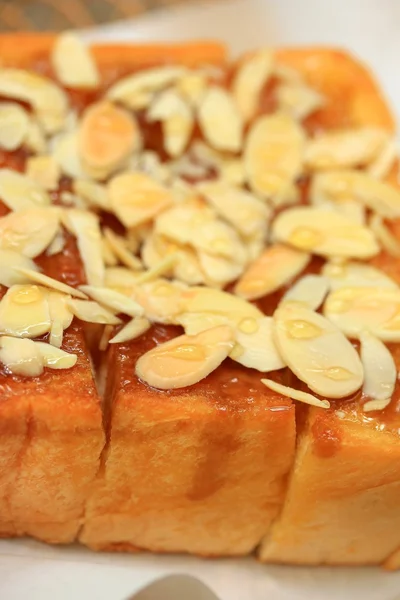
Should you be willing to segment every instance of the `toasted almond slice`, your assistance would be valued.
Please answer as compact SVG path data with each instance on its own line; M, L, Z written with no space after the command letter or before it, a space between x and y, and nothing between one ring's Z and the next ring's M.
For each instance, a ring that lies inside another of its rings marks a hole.
M109 343L121 343L135 339L139 337L148 330L151 326L150 321L144 317L137 317L128 322L113 338L109 340Z
M200 266L205 275L206 284L212 287L224 287L229 283L235 281L241 274L243 270L243 264L235 262L235 260L213 255L203 251L198 251L198 258Z
M191 336L220 325L231 325L228 316L221 314L216 314L209 312L184 312L184 313L176 315L175 322L183 327L186 334ZM236 343L231 354L235 352L237 345Z
M57 37L53 49L51 57L52 63L58 80L64 85L70 88L78 88L89 89L98 87L100 82L100 78L98 70L94 60L90 52L87 48L77 36L70 32L65 32Z
M273 292L290 282L305 269L310 260L310 255L304 252L300 252L282 244L274 244L266 249L247 269L241 277L236 285L234 290L236 294L248 300L255 300Z
M24 285L15 285L8 289L6 293L0 302L0 334L18 337L25 337L34 338L49 332L51 324L46 290L40 286L28 284Z
M14 269L19 273L26 276L28 279L46 287L50 288L65 294L69 294L75 297L83 299L87 298L85 294L74 288L53 278L43 274L27 269L18 267Z
M305 153L305 162L309 169L314 170L335 169L349 167L354 167L367 164L377 156L384 145L388 137L388 133L381 129L369 127L362 128L327 132L320 135L313 139L308 141Z
M172 157L180 156L185 149L192 134L194 123L194 117L191 108L178 92L172 89L168 89L161 93L155 98L147 112L147 118L150 122L161 121L162 125L165 151Z
M59 214L56 209L34 208L12 213L0 218L0 248L4 249L13 250L29 258L34 258L39 255L47 248L54 238L59 227Z
M42 188L46 190L53 190L57 188L59 179L61 174L59 165L53 156L48 155L44 155L40 156L34 156L28 158L26 166L26 174L30 179L38 184Z
M48 256L52 256L59 253L64 249L66 241L62 229L59 229L53 239L49 246L47 247L46 251L46 255Z
M221 179L232 185L237 186L244 185L246 180L246 176L244 164L241 158L237 159L227 159L220 164L219 175L220 179Z
M239 111L232 97L227 91L220 87L216 86L209 86L204 95L198 110L198 119L201 130L207 141L216 149L236 152L241 149L243 132L243 122Z
M66 93L52 81L43 76L33 72L14 68L0 69L0 95L9 98L13 98L24 101L32 105L34 111L45 132L50 134L60 130L63 127L67 112L68 104L68 99Z
M397 141L393 139L389 139L384 145L380 152L372 162L366 167L366 172L372 177L378 179L384 179L390 172L399 154L399 150Z
M140 146L140 138L138 125L132 114L108 101L101 101L89 106L83 114L78 135L78 146L81 159L86 171L95 178L103 179L111 174L116 168L120 167L133 151Z
M26 110L16 103L2 102L0 105L0 147L8 151L13 151L20 147L23 143L28 133L30 120L29 116Z
M172 163L162 163L159 154L151 150L144 150L143 152L134 154L129 163L128 171L137 171L142 172L161 183L165 183L170 180L171 175L170 168Z
M268 372L281 369L286 366L278 352L273 339L272 330L272 323L273 321L271 317L263 317L257 320L249 319L244 319L239 325L236 334L236 344L230 356L235 361L249 368L255 369L261 372Z
M106 211L110 211L109 201L107 191L105 186L93 181L89 181L84 179L75 179L73 182L73 192L82 198L89 204L90 208L103 210Z
M278 241L287 243L300 250L311 252L317 255L367 259L379 253L379 246L372 232L367 228L358 224L339 213L324 210L320 208L300 207L290 209L279 214L275 220L272 227L273 238Z
M61 369L67 369L72 368L76 364L77 360L77 355L68 353L50 344L41 342L34 342L43 360L44 366L49 368L58 370Z
M276 96L279 110L288 114L295 119L302 120L304 119L317 110L323 105L323 97L316 91L304 84L299 82L293 83L283 83L277 87Z
M106 267L113 267L117 265L118 265L119 261L115 254L114 253L110 244L106 237L102 237L102 255L104 263Z
M239 188L230 185L224 181L211 181L198 184L197 188L205 197L218 214L232 225L241 234L245 236L251 236L266 232L267 224L271 216L271 210L263 203L250 193Z
M121 263L131 269L136 270L140 270L143 266L140 260L129 251L124 242L124 238L122 238L114 233L111 229L105 227L104 231L104 235L116 257L118 258Z
M50 290L47 293L48 304L51 323L49 343L54 346L60 348L62 343L63 335L63 331L69 327L73 319L73 314L67 304L70 297L60 292Z
M386 225L380 215L375 214L371 216L369 223L370 228L375 235L377 239L380 243L385 251L390 255L396 258L400 258L400 243L397 238Z
M339 329L327 319L298 302L283 302L274 313L274 341L283 360L300 380L306 383L312 391L324 397L333 398L342 398L348 396L358 390L363 382L363 368L356 350Z
M95 214L77 209L71 209L64 212L64 223L74 236L76 236L78 249L83 263L86 279L89 285L101 286L104 282L104 272L105 268L102 256L101 237L99 218Z
M324 210L337 212L341 214L354 222L359 225L366 225L367 215L365 206L360 203L356 200L346 200L341 202L337 202L325 199L317 202L314 202L319 208Z
M132 292L134 298L144 309L147 318L153 322L168 324L178 324L177 317L181 312L181 306L182 294L187 288L185 285L177 281L170 281L166 279L161 278L133 287Z
M333 263L325 263L321 272L324 277L328 278L330 287L332 291L348 287L374 287L394 289L398 289L398 284L382 271L369 265L355 262L348 262L344 264Z
M273 52L269 49L263 49L253 54L240 65L233 80L232 87L232 92L244 120L247 121L253 117L257 110L261 92L263 88L272 74L273 60Z
M2 200L12 211L16 211L48 205L50 204L50 199L46 191L36 182L25 175L7 168L2 168L0 171L0 196Z
M191 71L184 75L177 81L176 86L177 91L181 94L190 105L194 107L198 107L202 99L207 86L207 78L205 74L200 72Z
M229 327L224 325L203 332L195 336L182 335L168 342L159 345L139 358L136 364L136 373L141 380L150 385L159 389L176 389L192 385L203 379L218 367L228 355L234 344L233 330Z
M257 194L278 203L283 195L287 195L288 186L301 174L304 144L304 132L296 121L287 115L277 113L272 115L262 116L254 122L247 137L244 153L244 164L251 189Z
M139 284L154 280L164 275L169 275L173 270L175 266L179 259L179 252L168 255L163 259L159 263L155 265L150 269L138 275L137 282Z
M120 318L116 317L114 313L100 305L98 302L92 301L87 301L75 299L68 299L68 306L76 317L83 321L93 323L116 325L122 322Z
M143 308L134 300L116 291L103 287L96 287L88 285L79 286L83 292L101 304L114 311L114 312L126 314L132 317L143 315Z
M388 349L379 339L367 332L362 332L360 336L361 348L360 353L365 375L364 378L363 393L371 399L363 405L364 412L385 408L389 404L394 391L397 378L397 369L391 353Z
M309 308L316 311L322 303L329 289L329 279L320 275L316 275L310 274L311 275L306 275L297 281L283 296L282 301L292 301L304 303Z
M105 273L105 287L116 288L130 288L135 285L139 273L131 270L127 268L118 266L119 267L114 267L106 268Z
M329 201L340 202L351 200L356 200L383 217L392 218L396 218L400 217L400 190L387 183L375 179L367 174L357 171L343 170L319 174L314 178L310 193L312 203L319 203L325 199Z
M132 109L137 110L145 108L149 105L156 93L177 81L188 72L183 66L171 66L167 65L139 71L120 80L112 86L107 93L107 97L112 100L117 101Z
M7 372L17 375L32 377L40 376L43 371L43 359L37 346L31 339L21 339L5 336L0 337L0 362L4 364Z
M16 271L14 267L20 267L38 271L37 265L32 260L13 250L1 249L0 247L0 285L8 287L18 284L23 284L29 282L26 277Z
M112 335L114 329L114 325L105 325L98 345L98 349L103 352L107 349L109 341Z
M74 130L72 131L68 131L57 136L53 139L51 144L52 148L52 156L61 169L62 173L72 178L82 178L86 177L79 154L78 143L78 132Z
M330 408L330 402L327 400L321 400L309 393L292 388L278 383L272 380L268 379L261 379L261 382L269 389L282 395L301 402L314 406L321 408Z
M174 200L172 194L163 186L146 175L142 173L123 173L114 177L108 185L108 189L111 208L126 227L133 227L151 220L162 211L172 204Z
M30 116L28 127L26 134L24 138L24 145L31 151L35 153L42 154L47 152L47 143L45 135L42 128L34 117Z
M383 341L394 342L400 341L400 289L365 287L341 288L329 294L324 305L324 315L348 336L357 339L363 331L369 331Z

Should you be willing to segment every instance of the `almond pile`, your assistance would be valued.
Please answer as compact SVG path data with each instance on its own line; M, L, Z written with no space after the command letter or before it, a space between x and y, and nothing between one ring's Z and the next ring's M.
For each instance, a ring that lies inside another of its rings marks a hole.
M262 50L242 59L227 86L223 73L202 66L196 69L171 64L139 70L115 82L79 115L72 110L65 89L102 90L101 75L89 50L69 32L56 41L51 59L55 80L21 69L0 68L0 147L7 152L23 148L28 152L24 173L0 168L0 197L10 212L0 219L0 284L8 288L0 302L0 360L9 374L38 377L44 370L73 368L78 356L62 351L63 334L74 318L104 326L101 347L137 339L155 323L180 325L185 333L145 353L137 362L136 373L143 382L163 390L193 385L211 373L228 357L263 374L289 368L299 383L295 389L266 378L261 380L271 390L312 405L328 409L329 399L346 398L362 390L366 399L364 411L383 410L391 400L398 372L385 342L400 342L400 288L394 279L368 262L383 252L400 257L400 243L392 231L392 222L400 217L400 189L386 182L396 159L396 146L388 131L364 126L310 135L304 120L324 105L324 98L296 73L277 64L272 51ZM87 284L74 288L42 273L35 259L44 253L50 256L63 252L67 234L76 238ZM147 146L146 127L158 128L162 146L160 153ZM261 113L262 91L273 82L274 110ZM52 198L62 179L70 184L55 205ZM270 312L266 315L256 304L272 295ZM307 181L307 199L298 184ZM46 343L35 338L48 335Z

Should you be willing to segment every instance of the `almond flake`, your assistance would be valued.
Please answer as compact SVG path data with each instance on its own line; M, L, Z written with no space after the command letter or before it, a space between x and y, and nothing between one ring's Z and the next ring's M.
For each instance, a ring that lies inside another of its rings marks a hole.
M128 322L113 338L109 340L109 343L123 343L135 339L139 337L148 330L152 326L149 320L144 317L137 317Z
M329 201L340 203L351 200L358 201L381 216L387 218L396 218L400 217L400 190L392 185L375 179L369 175L358 171L342 170L318 174L314 179L310 194L312 203L319 203L325 199Z
M339 329L327 319L298 302L283 302L274 313L274 340L282 358L295 375L302 381L307 384L312 391L323 397L334 398L343 398L357 391L363 383L363 368L356 350Z
M398 284L382 271L369 265L355 262L348 262L344 264L325 263L321 272L324 277L328 278L330 287L332 291L348 287L374 287L394 289L398 289Z
M308 141L305 153L305 162L309 169L314 170L335 169L349 167L349 168L367 164L373 160L379 153L387 139L388 135L384 130L368 127L353 129L323 133L315 138Z
M397 369L391 353L385 345L377 338L367 332L362 332L360 336L361 347L360 352L365 375L363 387L363 394L371 399L363 405L364 412L383 409L389 404L393 394L397 378Z
M143 266L140 260L129 251L125 244L125 240L121 237L116 234L109 228L105 228L104 231L105 238L114 254L122 264L133 270L141 270Z
M48 205L50 204L50 199L46 191L36 182L25 175L7 168L2 168L0 171L0 196L2 200L11 211L16 211Z
M300 250L311 252L317 255L367 259L379 253L379 247L373 234L368 228L357 224L352 220L339 213L318 208L304 207L290 209L280 213L273 223L272 230L273 238L278 241L287 243Z
M296 282L283 296L282 301L292 301L304 303L309 309L316 310L319 308L328 292L329 288L329 280L324 276L310 274L303 277Z
M204 273L206 282L211 287L224 287L229 283L235 281L241 274L243 270L243 265L236 262L232 259L223 258L219 256L212 255L203 251L199 251L198 254L199 265Z
M216 86L210 86L205 93L198 110L198 118L200 127L203 134L207 141L214 147L219 150L225 150L233 152L239 151L242 145L243 125L242 119L239 111L232 97L227 91L220 87Z
M367 216L365 207L356 200L346 200L339 202L337 202L325 199L319 199L313 198L314 202L313 203L319 208L329 211L337 212L341 214L359 225L365 225Z
M400 243L397 238L385 224L381 216L376 214L371 217L369 224L370 228L385 251L391 256L396 258L400 258Z
M47 149L47 142L42 128L37 121L30 114L30 118L27 131L24 140L24 145L32 152L41 154L46 153Z
M77 355L68 353L47 343L39 342L34 342L43 360L44 366L55 370L72 368L76 364L77 360Z
M62 343L63 335L63 331L67 329L70 326L74 316L67 304L70 296L56 291L48 290L47 295L51 324L49 340L49 343L54 346L60 348Z
M396 140L390 138L384 145L380 152L376 157L369 165L366 169L367 174L376 179L385 179L390 172L397 158L399 149Z
M263 317L257 320L251 319L245 319L240 323L236 332L236 341L237 343L230 356L235 361L249 368L255 369L261 372L268 372L281 369L286 366L278 352L273 338L272 331L273 318L269 317Z
M53 156L46 155L36 156L27 158L26 170L26 174L31 180L36 182L40 187L46 190L55 190L58 186L59 179L61 174L59 165Z
M47 247L46 251L46 255L48 256L52 256L59 253L64 249L66 241L62 229L59 229L56 234L49 246Z
M149 268L153 268L160 264L164 257L173 254L177 254L177 259L173 266L173 274L176 279L190 285L195 285L205 282L205 278L200 266L198 258L194 251L189 247L177 244L154 232L147 237L142 247L141 253L144 264Z
M0 218L0 248L4 249L13 250L29 258L34 258L38 256L47 248L54 238L59 227L59 214L57 209L46 208L33 208L9 214Z
M51 324L46 290L40 286L28 284L26 285L15 285L8 289L6 293L0 301L0 335L10 335L16 337L25 337L34 338L49 332Z
M118 265L119 261L118 259L115 255L109 242L106 237L103 237L101 242L102 244L102 257L105 267L114 267L114 266Z
M19 253L12 250L0 249L0 285L8 287L18 284L23 284L27 282L27 279L22 275L15 271L15 267L20 267L34 270L38 270L37 266L33 261Z
M103 287L96 287L88 285L84 285L79 287L83 292L101 304L117 313L122 313L132 317L143 315L143 308L134 300L114 290Z
M218 214L232 225L243 236L250 236L262 234L265 235L268 221L271 215L271 210L263 203L250 193L242 189L230 185L223 181L211 181L198 184L197 188L201 194L205 197Z
M68 306L75 316L81 320L86 322L103 324L116 325L122 322L120 318L116 317L114 313L100 305L98 302L92 301L87 301L75 299L70 299L68 302Z
M0 95L9 98L14 98L29 103L46 133L54 133L58 131L63 127L67 112L68 104L68 99L66 93L52 81L43 76L36 73L14 68L0 69Z
M295 250L282 244L274 244L264 250L262 254L250 265L241 277L235 287L235 293L240 296L249 300L254 300L265 296L276 291L283 286L289 283L305 269L310 260L310 255L306 253Z
M284 396L307 404L321 408L330 408L330 403L326 400L321 400L318 398L307 392L301 391L278 383L272 380L266 379L261 379L261 381L267 388Z
M277 93L277 99L279 110L289 114L292 118L300 120L304 119L317 110L323 105L323 97L316 91L302 83L291 83L284 83L278 86Z
M35 343L29 339L21 339L5 336L0 337L0 362L3 363L7 371L15 375L19 375L31 377L35 377L41 375L43 371L43 359L41 354Z
M172 157L180 156L186 148L193 131L194 123L194 117L191 108L178 92L172 89L167 89L156 97L147 112L147 120L151 122L157 121L161 121L163 133L165 150Z
M120 80L112 86L107 93L107 97L114 101L117 101L131 109L138 110L148 107L153 99L155 94L165 88L179 80L182 76L186 75L187 71L183 66L162 66L139 71Z
M293 183L302 171L302 166L304 143L304 132L298 123L287 115L278 113L271 115L263 116L256 120L252 126L247 137L244 153L244 163L250 187L256 194L269 199L274 203L280 203L282 196L288 195L288 186Z
M273 60L273 53L268 49L263 49L255 53L243 62L239 67L235 75L232 86L232 92L243 118L246 122L252 118L257 111L262 90L272 74Z
M174 253L167 256L157 264L150 269L139 275L137 279L137 283L144 283L158 278L163 275L171 274L171 272L179 259L178 253Z
M79 154L78 143L78 136L77 131L74 130L57 136L52 140L52 155L54 159L59 166L63 174L74 179L75 178L82 178L86 177Z
M118 266L119 267L110 267L105 270L105 286L112 288L130 288L135 285L139 273L131 270L127 268Z
M14 269L19 273L26 276L28 279L46 287L53 289L62 293L71 295L78 298L85 299L87 298L85 294L74 288L53 278L43 274L27 269L18 267Z
M159 345L140 357L136 364L136 373L141 380L155 388L162 389L176 389L192 385L203 379L218 367L228 355L233 346L233 332L230 327L223 325L203 332L195 336L183 335Z
M83 114L80 124L78 136L78 142L79 154L86 171L94 178L103 179L122 166L131 153L139 147L141 142L138 125L133 115L124 109L116 106L108 101L101 101L89 106Z
M64 223L72 234L76 236L78 249L83 263L86 279L89 285L102 285L104 282L104 263L102 258L101 233L99 223L99 218L94 214L89 212L76 209L71 209L64 212Z
M94 60L90 52L77 36L70 32L66 32L58 36L54 45L51 57L52 63L58 80L67 87L72 88L90 89L98 87L100 82L100 78L98 70Z
M192 71L183 76L177 81L176 86L177 91L179 92L192 107L198 107L202 99L207 86L207 78L204 73Z
M109 341L110 340L114 329L114 325L105 325L98 345L99 350L103 352L107 350L108 345Z
M181 301L183 292L188 288L185 285L177 281L170 281L166 279L160 278L137 286L133 288L132 293L135 299L144 309L147 318L153 322L167 324L178 324L177 317L181 312Z
M26 110L19 105L15 103L2 102L0 105L0 147L8 151L12 151L18 149L23 143L28 133L30 119Z
M143 172L160 183L164 183L168 181L171 175L170 170L171 163L162 163L159 155L155 151L145 150L144 151L133 155L128 164L128 171L136 171Z
M94 209L98 209L106 211L110 211L109 201L107 191L105 186L93 181L89 181L84 179L75 179L73 182L73 190L75 194L82 198L86 202L87 202L90 208Z
M400 342L400 289L350 287L336 290L329 294L324 305L324 315L348 336L357 339L363 331L368 331L383 341Z
M143 173L123 173L114 177L108 185L109 198L111 208L123 224L127 227L135 227L152 219L174 202L174 199L169 190Z
M176 323L183 327L186 335L192 336L217 326L230 324L229 319L226 315L220 314L216 314L209 312L184 312L184 313L176 315ZM236 343L231 354L235 352Z

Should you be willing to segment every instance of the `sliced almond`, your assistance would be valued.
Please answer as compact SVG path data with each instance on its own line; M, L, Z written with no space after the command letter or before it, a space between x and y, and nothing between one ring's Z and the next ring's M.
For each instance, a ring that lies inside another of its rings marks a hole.
M341 288L329 294L324 305L324 315L348 336L357 339L363 331L368 331L383 341L394 342L400 341L400 289L394 289L366 287Z
M64 85L70 88L92 89L98 87L100 82L100 78L98 70L94 60L90 52L77 36L70 32L65 32L57 37L53 49L51 57L52 63L58 80Z
M12 151L18 149L23 143L28 133L30 120L29 116L26 110L19 105L15 103L2 102L0 105L0 147L8 151Z
M114 313L100 305L98 302L92 301L87 301L75 299L70 299L68 302L68 306L76 317L85 322L115 325L121 323L121 319L117 318Z
M122 264L133 270L141 270L143 266L140 260L129 251L124 241L124 238L122 238L109 229L105 227L104 232L105 238L114 254Z
M251 189L257 194L278 204L283 196L288 195L288 188L302 172L302 166L304 143L304 134L299 124L287 115L278 113L276 114L263 116L256 120L252 126L247 137L244 152L244 164Z
M103 352L107 350L108 344L111 337L114 329L114 325L105 325L103 329L103 331L99 341L98 348L99 350Z
M328 278L330 287L333 291L348 287L374 287L394 289L398 289L397 283L389 277L382 271L369 265L355 262L348 262L343 264L331 263L325 263L321 272L324 277Z
M45 135L43 129L40 125L36 119L31 116L30 117L28 128L26 134L24 138L24 144L31 152L42 154L47 152L47 143Z
M137 286L132 289L132 294L135 299L144 309L147 318L153 322L168 324L178 324L177 317L182 310L181 304L183 292L188 288L185 285L177 281L170 281L166 279L160 278Z
M315 170L334 169L350 167L354 167L367 164L376 157L387 140L388 134L384 130L368 127L337 131L324 133L311 140L308 141L305 153L305 162L309 169Z
M203 134L207 141L214 147L219 150L225 150L233 152L239 151L242 145L243 125L242 119L239 111L232 97L227 91L220 87L216 86L209 86L204 95L198 110L198 118L200 127Z
M0 171L0 197L7 207L13 211L17 211L40 206L45 206L50 204L50 199L47 193L42 186L27 176L7 168L2 168Z
M78 358L76 354L71 354L64 351L50 344L41 342L35 342L35 345L39 352L43 360L44 366L55 370L72 368L76 363Z
M189 104L194 107L198 107L202 99L207 86L207 78L204 73L192 71L181 77L176 84L176 88Z
M113 267L117 265L118 265L119 261L117 257L115 255L109 242L106 237L102 237L102 256L105 267Z
M53 82L45 77L33 72L14 68L0 69L0 95L9 98L14 98L29 103L32 107L45 132L50 134L60 130L63 127L67 112L68 106L68 98L65 92Z
M213 255L203 251L199 251L197 255L198 256L199 264L205 276L205 283L211 287L224 287L228 284L236 280L241 274L243 270L243 264L234 261L235 260Z
M132 317L143 315L143 308L134 300L114 290L103 287L96 287L88 285L79 286L83 292L101 304L117 313L121 313L126 314Z
M393 394L397 378L397 369L391 353L385 345L377 338L367 332L363 332L360 336L361 347L360 352L365 375L364 378L363 391L364 395L370 398L363 406L364 412L383 409L389 404Z
M183 327L187 335L192 336L217 326L230 324L229 319L226 315L207 312L185 312L176 316L176 323ZM232 351L233 354L237 345L236 343Z
M283 296L282 301L293 301L302 303L312 310L317 310L322 303L329 289L329 279L320 275L315 275L311 274L303 277L296 282Z
M218 367L228 355L234 344L233 333L230 327L223 325L203 332L195 336L183 335L160 345L140 357L136 364L136 373L141 380L153 387L160 389L175 389L193 385L203 379Z
M247 121L253 117L258 108L261 93L268 80L272 74L273 60L274 59L272 51L268 49L263 49L253 54L240 65L233 80L232 87L232 92L244 120Z
M55 190L58 186L59 179L61 174L59 165L53 157L48 155L43 155L41 156L28 157L26 167L26 174L30 179L38 184L42 188L46 190Z
M77 244L81 259L83 263L86 279L89 285L94 285L101 286L104 282L104 272L105 268L102 256L101 237L99 218L94 214L89 212L76 209L71 209L64 212L64 222L69 230L77 239Z
M75 297L83 299L87 298L85 294L74 288L53 278L43 274L27 269L18 267L14 269L19 273L26 276L28 279L46 287L50 288L65 294L69 294Z
M372 177L378 179L385 179L390 172L399 154L399 150L397 141L393 139L389 139L372 162L366 167L366 172Z
M109 201L107 191L105 186L93 181L89 181L84 179L75 179L73 182L73 192L85 200L91 209L98 209L106 211L110 211Z
M83 167L79 152L78 143L78 132L74 130L56 136L52 141L52 155L54 159L59 166L63 174L73 178L83 178L87 176Z
M332 398L342 398L348 396L358 390L362 386L364 376L361 362L355 349L340 330L326 318L297 302L283 302L274 313L274 339L280 354L285 362L297 377L308 385L312 391L323 397Z
M316 397L309 393L286 386L269 379L261 379L261 381L267 388L284 396L310 405L325 409L330 408L330 402L326 400L322 400Z
M49 340L49 343L54 346L60 348L62 343L63 333L70 325L74 316L67 303L71 296L55 291L51 290L47 292L47 297L51 324Z
M291 248L282 244L274 244L266 249L247 269L241 277L235 287L235 293L240 296L249 300L254 300L260 298L277 290L290 282L305 269L310 260L310 255L306 253Z
M6 293L0 301L0 334L18 337L25 337L34 338L49 332L51 324L46 290L40 286L28 284L24 285L15 285L8 289Z
M188 72L183 66L171 66L167 65L142 70L121 79L110 88L107 93L107 97L113 100L121 103L131 109L138 110L148 107L154 97L155 93L174 83Z
M105 287L118 288L131 288L136 282L139 273L131 270L127 268L118 266L119 267L114 267L106 268L105 275Z
M396 258L400 258L400 242L397 238L386 225L383 219L380 215L375 214L370 217L369 226L384 250L391 256Z
M126 324L113 338L109 340L109 343L123 343L127 341L130 341L139 337L148 330L151 326L150 321L144 317L139 317L133 319Z
M290 83L283 83L277 87L276 97L279 110L288 114L295 119L302 120L304 119L317 110L323 105L323 97L316 91L302 83L298 82L292 82Z
M172 157L180 156L186 148L193 131L194 123L194 117L191 108L178 92L172 89L168 89L157 96L154 100L147 112L147 118L150 122L161 121L162 125L165 151Z
M54 237L52 241L49 245L46 250L46 255L48 256L52 256L59 253L64 249L66 241L65 238L64 234L62 229L59 229Z
M250 319L244 320L240 323L236 332L236 344L230 356L233 360L249 368L255 369L261 372L268 372L283 369L286 365L279 354L273 339L272 329L273 321L271 317L263 317L257 320Z
M21 339L5 336L0 337L0 362L3 363L7 371L15 375L19 375L31 377L35 377L41 375L43 371L43 359L35 343L29 339Z
M367 212L365 206L360 203L356 200L346 200L341 202L337 202L325 199L314 203L320 208L328 211L332 211L337 212L341 214L354 222L359 225L365 225L367 220Z
M150 269L138 275L137 283L144 283L158 278L164 275L170 275L179 259L179 253L174 253L167 256L163 259L157 264L156 264Z
M379 247L373 233L367 228L356 223L339 213L318 208L304 207L290 209L279 214L273 224L272 230L273 238L278 241L287 243L300 250L311 252L317 255L367 259L379 253Z
M20 267L38 271L37 265L32 260L13 250L0 249L0 285L10 287L14 285L27 283L29 280L15 270L16 267Z
M112 209L123 224L127 227L134 227L151 220L162 211L172 204L174 200L172 195L166 188L143 173L123 173L113 178L108 186L110 205Z
M32 209L22 210L16 213L12 213L0 218L0 248L15 251L29 258L34 258L39 255L47 248L54 238L59 227L59 214L56 209L34 208Z
M101 101L89 106L85 111L81 120L78 137L79 154L85 169L90 175L96 178L103 179L110 175L116 168L120 167L133 151L140 146L140 138L138 125L132 114L108 101Z

